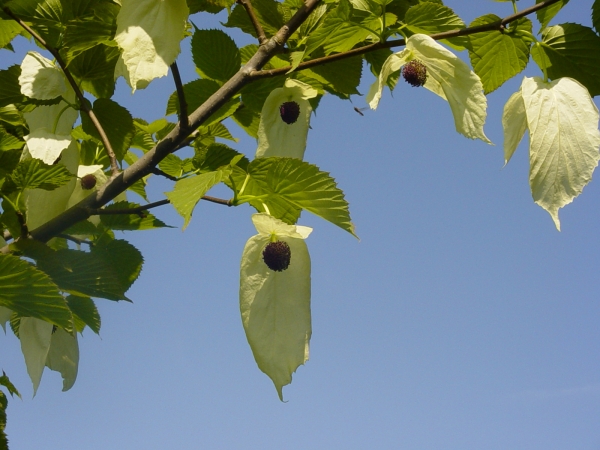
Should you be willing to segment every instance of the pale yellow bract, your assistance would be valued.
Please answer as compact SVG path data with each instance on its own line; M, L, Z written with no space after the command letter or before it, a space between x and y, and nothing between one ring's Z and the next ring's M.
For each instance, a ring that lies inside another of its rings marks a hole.
M134 93L136 89L144 89L153 79L165 76L168 72L169 66L174 62L180 51L180 42L183 38L186 22L189 15L189 10L185 0L123 0L121 8L117 17L117 28L115 39L122 52L115 69L115 79L122 75L126 80Z
M47 100L56 98L66 93L67 88L64 76L62 72L54 63L37 52L32 52L27 53L20 67L21 73L18 79L22 94L28 97L41 100Z
M366 100L372 109L376 109L381 98L382 92L389 76L411 60L419 60L427 67L427 78L424 87L449 102L454 119L457 132L471 139L479 139L491 145L483 130L487 114L487 100L483 92L483 86L479 77L470 69L468 65L450 51L428 36L421 34L415 34L407 39L406 48L388 57L384 64L377 80L371 87L367 96Z
M559 209L572 202L589 182L600 158L600 133L598 129L599 113L587 89L577 81L567 77L548 82L538 77L524 77L520 91L512 95L505 106L503 119L505 142L504 149L506 163L510 159L525 132L525 128L529 130L530 138L529 156L530 162L529 182L534 201L550 214L556 227L560 232Z
M303 82L293 79L287 79L284 87L275 89L269 94L262 108L258 132L258 147L256 153L256 158L275 156L303 159L312 110L309 99L317 96L317 90ZM300 108L300 112L296 122L289 124L283 121L280 112L280 106L287 102L296 102Z
M310 259L305 240L313 229L307 227L287 224L265 213L253 214L252 219L258 233L247 241L242 256L240 278L240 307L243 325L249 343L259 368L271 378L282 401L282 387L292 382L292 373L309 359L309 343L312 331L311 326L310 298L311 294L310 272L311 268ZM289 267L285 271L277 272L269 269L263 260L262 254L266 245L273 240L285 241L291 249L291 259Z

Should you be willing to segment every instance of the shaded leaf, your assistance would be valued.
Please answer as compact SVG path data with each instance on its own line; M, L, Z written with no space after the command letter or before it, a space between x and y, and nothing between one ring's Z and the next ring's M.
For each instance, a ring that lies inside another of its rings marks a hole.
M132 117L128 110L112 100L103 98L95 100L93 110L104 130L112 146L116 156L119 161L123 160L126 152L135 133L135 129ZM100 136L98 131L86 114L82 114L82 127L85 132L100 140Z
M140 214L103 214L99 216L102 224L107 228L113 230L120 230L124 231L129 230L144 230L167 227L171 228L153 215L146 211ZM135 203L124 201L118 201L104 208L105 211L118 210L125 210L139 207L140 205Z
M224 82L233 76L240 69L241 63L240 53L234 41L224 32L220 30L204 30L196 29L191 41L193 60L203 78L207 78Z
M574 23L567 23L546 28L543 32L541 45L534 45L531 52L535 61L542 70L546 69L549 79L557 79L563 77L568 77L576 79L586 87L592 96L600 95L600 78L598 74L600 70L600 37L590 28Z
M71 331L71 313L57 287L47 274L16 256L0 254L0 305L9 308L24 317L34 317L51 323Z
M95 304L91 298L71 295L70 295L66 297L66 299L68 305L73 314L74 323L78 332L81 332L86 325L90 327L96 334L99 334L101 323L101 319Z
M65 184L73 178L73 174L64 166L59 164L50 166L37 159L31 159L20 162L9 178L18 190L31 189L37 189L52 190Z

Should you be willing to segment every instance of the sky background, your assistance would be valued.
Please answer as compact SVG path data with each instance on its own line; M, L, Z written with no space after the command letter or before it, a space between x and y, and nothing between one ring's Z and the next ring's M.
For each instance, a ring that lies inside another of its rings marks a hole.
M496 146L469 140L456 133L448 104L428 91L400 82L392 97L386 90L378 110L357 114L352 106L365 107L364 97L354 96L351 103L326 95L312 120L305 159L331 173L345 193L360 240L317 217L305 212L298 223L315 228L307 242L312 260L312 336L310 360L295 373L292 384L284 388L285 403L280 402L270 379L256 367L241 324L238 299L239 263L245 241L256 232L249 218L253 211L248 205L232 208L201 202L185 232L181 231L182 220L169 205L153 211L158 217L177 228L124 234L144 255L146 262L140 277L127 294L135 303L96 301L102 318L100 337L87 329L79 340L81 353L78 380L71 390L63 394L60 374L46 370L35 399L17 339L9 332L2 340L2 366L24 397L9 400L7 431L12 449L319 449L455 449L600 450L600 311L598 273L600 258L600 183L594 179L579 198L560 211L562 232L557 232L548 213L533 203L528 182L527 134L508 166L503 168L501 115L504 102L521 84L521 74L488 97L486 133ZM175 84L167 77L132 95L121 79L116 99L136 116L150 121L161 117ZM466 23L485 13L512 14L511 3L447 1ZM552 23L578 22L591 27L591 0L570 2ZM229 129L242 140L233 147L252 157L257 144L233 124ZM186 82L195 78L186 39L178 65ZM152 201L160 200L173 184L153 176L149 193ZM23 59L26 42L21 39L16 54L0 51L2 69ZM193 15L192 20L199 28L214 28L224 16ZM374 78L368 74L359 91L365 95ZM210 195L230 198L228 189L216 188ZM537 77L541 72L531 64L524 74ZM239 47L250 42L235 33Z

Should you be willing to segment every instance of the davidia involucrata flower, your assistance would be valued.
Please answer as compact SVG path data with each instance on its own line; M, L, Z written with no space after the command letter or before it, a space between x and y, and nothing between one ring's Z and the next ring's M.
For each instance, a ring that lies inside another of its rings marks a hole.
M384 64L377 81L372 85L367 96L367 101L372 109L376 109L381 98L383 88L391 74L399 70L410 61L418 59L426 68L426 79L423 86L449 102L455 122L456 130L465 136L472 139L480 139L487 143L491 143L484 133L483 128L486 118L487 101L483 91L483 86L480 79L469 67L465 62L427 35L415 34L407 39L406 48L397 53L390 55Z
M121 56L118 61L115 70L115 79L122 75L127 81L133 92L137 89L143 89L155 78L166 76L169 67L175 60L180 51L180 42L183 38L189 11L185 0L122 0L122 6L117 17L117 27L115 39L121 51Z
M505 163L509 161L527 129L529 129L530 139L529 157L530 161L529 181L534 201L550 214L557 229L561 229L557 210L572 202L590 180L600 158L600 133L598 129L599 113L587 89L576 80L569 78L561 78L548 83L537 77L529 78L525 77L520 90L513 94L505 105L503 116Z
M310 274L311 267L309 254L305 241L313 229L307 227L287 224L265 213L259 213L251 216L258 233L247 241L242 255L240 279L240 307L243 325L250 345L259 368L271 378L282 401L282 386L291 383L293 372L308 360L311 331L310 297L311 293ZM269 256L265 255L265 250L275 242L285 243L271 248L273 255ZM269 264L276 264L274 269L269 268Z
M312 109L309 99L317 96L317 90L303 82L293 79L287 79L283 88L278 88L272 91L264 103L261 113L261 118L258 131L258 146L255 157L265 157L276 156L303 159Z

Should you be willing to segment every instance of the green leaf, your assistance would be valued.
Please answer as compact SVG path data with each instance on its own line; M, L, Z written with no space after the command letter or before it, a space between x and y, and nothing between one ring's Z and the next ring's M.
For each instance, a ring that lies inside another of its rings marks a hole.
M243 103L236 111L232 116L232 119L250 136L254 138L258 138L258 130L260 122L260 109L257 111L248 107ZM264 98L263 101L264 104Z
M253 0L252 5L258 20L267 36L267 37L275 35L277 32L285 23L280 3L273 0ZM243 6L238 3L233 10L224 26L229 27L236 27L253 36L257 37L255 29L251 22L247 13Z
M142 214L104 214L100 215L100 222L107 228L113 230L120 230L124 231L129 230L145 230L159 228L170 227L145 210ZM139 207L140 205L135 203L124 201L118 201L104 208L105 211L118 210L125 210Z
M69 22L64 34L64 51L67 63L79 54L100 44L107 44L114 38L116 30L116 17L110 18L113 20L107 20L94 16L72 21Z
M220 30L204 30L196 29L192 39L192 54L194 62L202 77L225 82L240 70L241 62L240 53L234 41L224 32Z
M0 378L0 385L6 387L9 392L12 396L16 395L20 398L22 397L16 388L9 379L5 372L3 370L3 374Z
M120 54L117 48L104 45L99 45L82 52L71 61L69 68L76 79L80 82L83 89L89 92L97 98L109 98L113 95L115 87L114 74L115 68Z
M322 49L325 55L335 52L343 52L351 49L358 43L370 36L376 38L372 32L356 23L351 21L352 11L352 6L348 0L340 0L336 9L326 15L321 26L316 29L309 37L306 44L305 58L318 49Z
M15 256L0 254L0 305L9 308L24 317L34 317L51 323L67 330L72 330L71 313L64 299L60 294L57 287L47 274Z
M239 156L243 156L238 164L241 168L246 168L249 163L248 159L238 152L224 144L216 143L198 151L193 159L193 165L201 173L215 171L222 167L230 164L235 157Z
M19 24L13 20L4 20L0 19L0 49L6 48L17 35L23 31L23 30Z
M219 89L220 85L215 81L207 79L198 79L184 85L184 92L189 112L192 112L205 102L211 95ZM211 116L204 124L206 126L223 120L233 114L239 106L239 97L236 96L226 103L214 113ZM169 98L165 115L170 115L175 113L179 113L179 102L176 91Z
M236 0L187 0L187 4L190 10L190 15L199 12L207 12L212 14L216 14L226 8L229 10Z
M183 231L187 227L191 219L193 211L196 205L207 192L211 188L222 181L224 177L228 176L231 169L221 169L216 171L204 173L177 181L173 191L165 192L165 194L172 204L177 212L184 218Z
M524 78L521 88L530 134L530 169L529 180L534 201L550 214L558 230L560 230L558 210L573 201L590 181L599 159L600 135L598 128L599 113L587 90L578 82L569 78L561 78L548 83L539 78Z
M410 8L404 17L404 21L412 34L425 34L429 35L442 32L465 28L464 22L450 8L443 5L430 2L423 2ZM457 50L463 50L468 44L468 37L457 37L441 41L446 43Z
M549 6L536 11L537 18L541 25L542 29L546 28L548 24L561 9L567 4L569 0L559 0L558 2L553 4ZM536 0L536 4L540 3L544 0Z
M518 33L522 31L529 33L532 31L532 22L526 18L522 18L510 24L510 29L505 32L494 31L478 33L470 36L470 44L469 55L474 72L480 77L486 94L495 90L526 67L529 60L530 43ZM500 21L500 17L492 14L488 14L474 20L469 27L473 27Z
M250 84L243 87L240 91L243 105L257 113L261 112L264 103L266 99L273 90L282 87L286 79L282 77L276 77L274 78L270 78L260 79ZM242 118L251 114L242 112L241 112Z
M18 150L22 149L25 143L24 141L6 132L0 128L0 152L11 150Z
M99 334L101 323L101 319L95 304L91 298L71 295L65 297L68 305L73 314L74 324L78 332L82 332L86 324L88 326L97 334Z
M101 98L94 102L93 109L111 144L118 160L122 161L135 133L135 129L132 117L128 110L112 100ZM82 114L82 126L84 131L89 134L100 140L100 136L96 128L86 114Z
M316 79L322 83L326 90L334 94L346 99L351 95L359 94L357 88L360 83L362 71L362 58L359 56L348 58L328 64L314 67L311 69L303 71L303 74Z
M273 216L289 223L286 217L293 216L296 211L303 209L317 215L356 236L349 214L348 205L343 193L337 186L336 182L328 173L320 171L318 167L295 158L269 157L271 158L259 158L252 161L248 167L248 174L254 183L254 192L244 191L240 200L250 197L260 197L250 204L265 203Z
M597 33L600 33L600 0L595 0L592 6L592 20L593 26Z
M173 154L168 154L159 164L159 169L166 173L168 175L174 178L180 178L185 173L191 169L191 164L187 161Z
M0 70L0 107L16 103L22 103L26 101L26 97L21 93L20 86L18 79L20 75L21 71L19 66L14 65L5 70Z
M44 245L36 242L29 242L17 243L20 250L27 256L35 260L39 268L48 274L57 285L63 290L78 295L105 298L111 300L130 300L124 295L141 270L143 258L137 249L125 241L110 240L109 244L95 244L89 252L67 249L55 251Z
M534 60L542 70L546 69L548 77L552 79L567 77L576 79L586 87L592 96L600 95L600 78L598 74L600 70L600 37L590 28L574 23L566 23L546 28L543 32L541 45L534 45L531 51Z
M31 159L20 162L9 178L11 182L15 185L18 190L31 189L37 189L52 190L65 184L73 178L73 174L64 166L59 164L50 166L37 159Z

